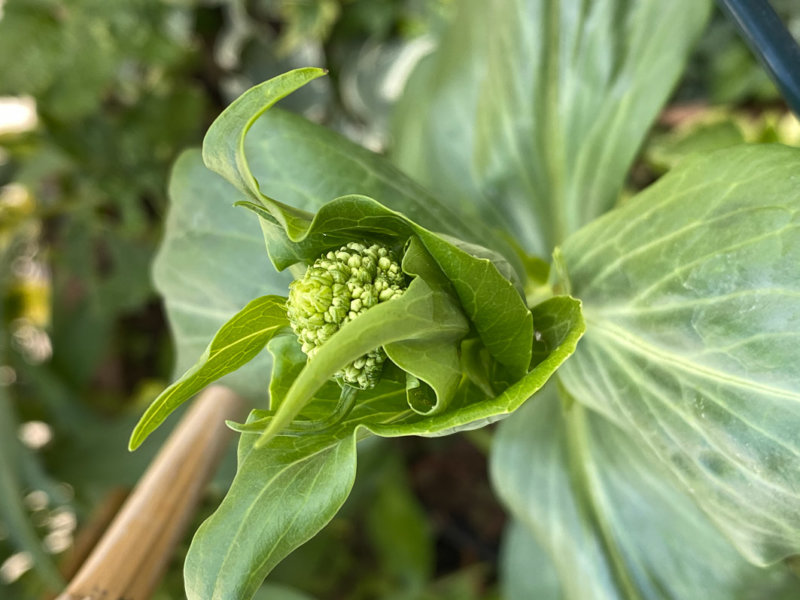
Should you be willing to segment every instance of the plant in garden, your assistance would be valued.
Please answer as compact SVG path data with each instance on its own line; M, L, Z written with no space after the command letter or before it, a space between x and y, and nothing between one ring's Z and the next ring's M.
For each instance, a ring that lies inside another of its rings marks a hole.
M800 151L780 146L739 146L685 159L653 186L616 207L624 179L644 135L673 86L708 13L708 3L686 0L669 3L483 2L465 2L438 50L419 65L399 106L394 160L432 189L431 193L384 159L308 121L271 108L276 102L325 72L311 68L292 71L248 90L213 123L200 152L187 150L174 167L170 192L173 204L155 276L167 303L184 374L151 405L130 437L134 449L180 404L219 377L246 396L265 400L269 378L269 409L253 409L246 423L230 423L240 433L238 472L226 499L196 534L184 568L188 596L195 598L250 598L279 560L317 533L342 505L354 481L357 440L370 436L441 436L493 423L523 407L500 426L491 457L494 486L512 515L502 566L504 591L509 598L731 598L794 593L783 572L757 569L795 554L800 544L797 339L800 334L800 189L796 177ZM274 274L262 260L264 245L271 265L296 279ZM249 211L225 209L224 199Z

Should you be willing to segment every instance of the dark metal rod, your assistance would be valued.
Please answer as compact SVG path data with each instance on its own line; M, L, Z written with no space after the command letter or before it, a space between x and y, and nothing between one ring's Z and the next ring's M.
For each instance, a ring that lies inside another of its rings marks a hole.
M750 47L765 67L780 90L785 100L795 114L800 116L800 47L794 39L767 0L719 0L719 2L739 28Z

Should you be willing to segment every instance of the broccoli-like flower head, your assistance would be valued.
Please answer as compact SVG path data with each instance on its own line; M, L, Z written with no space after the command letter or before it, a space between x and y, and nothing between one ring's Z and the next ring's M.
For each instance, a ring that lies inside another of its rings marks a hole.
M290 325L298 337L304 352L311 360L322 345L346 323L354 319L373 306L400 296L407 287L406 279L395 256L387 247L379 244L367 245L355 242L351 242L337 250L328 252L309 266L303 278L290 283L287 306ZM379 379L386 356L382 348L378 348L357 359L335 374L342 382L360 389L374 388Z

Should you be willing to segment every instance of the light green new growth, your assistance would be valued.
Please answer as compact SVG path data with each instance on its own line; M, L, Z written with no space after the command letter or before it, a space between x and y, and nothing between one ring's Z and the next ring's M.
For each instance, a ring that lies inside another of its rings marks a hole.
M406 289L407 283L398 261L387 247L377 244L367 245L351 242L337 250L328 252L309 266L303 278L291 283L287 305L289 321L301 344L303 352L312 360L322 345L346 323L354 319L373 306L400 296ZM379 380L386 355L382 348L378 348L357 359L335 374L342 382L360 389L371 389Z

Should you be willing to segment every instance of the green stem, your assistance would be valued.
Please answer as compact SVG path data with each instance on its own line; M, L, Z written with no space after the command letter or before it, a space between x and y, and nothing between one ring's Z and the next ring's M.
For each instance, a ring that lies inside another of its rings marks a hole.
M624 558L616 542L614 533L604 515L603 507L599 505L597 478L591 467L593 462L589 440L588 421L585 408L579 404L572 404L568 410L564 411L567 452L576 500L590 525L599 533L598 538L604 549L609 562L608 567L622 592L622 596L629 600L637 600L641 597L630 575Z

